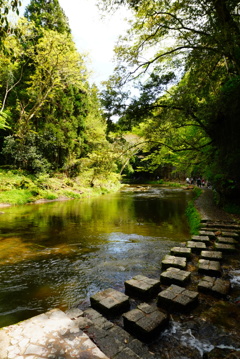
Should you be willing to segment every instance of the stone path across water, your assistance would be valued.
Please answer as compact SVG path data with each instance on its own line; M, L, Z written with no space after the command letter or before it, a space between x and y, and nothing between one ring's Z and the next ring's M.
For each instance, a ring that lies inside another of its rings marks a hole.
M221 279L221 269L225 256L229 255L227 248L230 244L220 242L220 248L218 240L228 229L230 238L230 229L234 229L234 240L231 245L231 251L237 252L239 243L240 226L226 222L212 221L208 219L204 220L202 234L205 242L201 242L201 238L193 236L186 246L172 248L170 253L162 263L162 271L160 279L161 289L157 290L160 281L146 278L142 275L137 276L133 279L126 282L127 296L110 288L93 296L91 302L95 309L91 308L83 311L77 308L64 312L58 309L53 310L17 324L0 329L0 359L111 359L147 359L160 358L149 351L147 345L143 342L150 340L168 325L169 313L191 311L198 303L199 293L225 298L230 289L230 281ZM191 273L188 269L188 262L192 259L194 255L196 268L200 278L193 291L187 288L191 280ZM121 307L121 322L109 320L108 315L117 315L118 307ZM138 296L141 303L133 308L127 298ZM151 306L143 301L151 302ZM103 314L98 313L99 307ZM221 246L226 249L221 252ZM212 228L209 234L208 228ZM99 306L97 300L101 301Z

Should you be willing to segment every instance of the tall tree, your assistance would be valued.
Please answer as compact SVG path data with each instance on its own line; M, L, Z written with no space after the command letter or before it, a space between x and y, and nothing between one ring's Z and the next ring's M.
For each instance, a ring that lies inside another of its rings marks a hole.
M70 33L71 31L69 25L68 20L63 10L60 5L58 0L31 0L30 4L26 7L25 16L29 21L33 21L37 27L43 28L56 31L60 33L64 33L65 32Z
M240 150L238 142L240 131L240 125L238 120L240 113L239 93L240 85L240 26L239 15L240 9L239 2L235 0L215 0L205 1L175 0L171 1L135 0L99 1L108 5L118 6L126 3L134 12L135 16L130 29L125 37L121 37L119 44L116 48L116 54L119 61L114 80L110 84L118 88L128 80L138 79L140 95L138 100L134 99L123 113L122 120L130 118L144 119L150 118L149 127L154 125L155 139L158 134L159 149L169 146L169 151L196 151L208 153L206 167L210 167L209 157L215 163L210 169L217 174L221 173L223 177L232 179L236 182L240 176ZM156 141L153 141L153 151L156 155ZM170 77L171 73L175 73L175 77ZM195 156L196 161L202 156Z

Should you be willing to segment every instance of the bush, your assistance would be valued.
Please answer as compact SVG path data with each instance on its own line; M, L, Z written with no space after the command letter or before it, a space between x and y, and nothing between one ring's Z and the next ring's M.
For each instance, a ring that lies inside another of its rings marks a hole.
M190 201L185 212L187 217L190 229L190 233L191 235L195 235L199 233L199 231L201 223L201 218L199 213L195 207L194 205L194 201Z

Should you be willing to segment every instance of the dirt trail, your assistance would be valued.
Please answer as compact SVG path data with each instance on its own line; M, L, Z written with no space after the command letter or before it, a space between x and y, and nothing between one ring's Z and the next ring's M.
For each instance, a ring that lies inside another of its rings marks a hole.
M213 192L211 189L203 189L203 191L201 195L195 202L196 207L200 213L203 220L222 221L231 221L233 220L232 216L220 208L214 203Z

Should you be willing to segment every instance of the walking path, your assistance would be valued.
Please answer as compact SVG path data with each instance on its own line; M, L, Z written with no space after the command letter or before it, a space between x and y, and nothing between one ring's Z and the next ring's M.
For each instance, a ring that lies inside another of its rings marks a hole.
M187 306L197 305L198 291L212 294L224 295L228 293L229 284L216 277L221 276L221 266L219 260L221 251L214 249L215 242L219 243L219 236L223 235L225 241L224 232L226 223L220 228L220 222L214 221L231 221L230 216L215 207L212 200L212 192L206 189L196 203L203 219L213 222L205 222L205 226L211 226L219 232L212 233L207 227L201 236L193 236L185 247L174 247L163 264L165 272L161 273L161 284L166 286L159 292L157 301L155 300L154 308L150 305L143 303L123 315L125 329L110 321L100 313L98 309L107 311L113 308L118 299L115 291L109 289L103 293L99 293L91 298L92 307L83 312L79 309L73 309L66 312L56 309L11 326L0 329L0 359L106 359L110 358L119 359L151 359L155 357L153 353L149 352L147 345L142 343L134 334L135 330L140 332L141 336L150 335L167 323L166 315L159 318L160 308L164 308L163 312L185 310ZM190 276L187 270L187 264L195 250L199 255L199 273L202 272L205 276L199 284L197 292L182 288L190 282ZM137 293L144 294L156 295L156 281L142 276L137 276L134 281L127 281L129 296L132 289ZM220 242L223 250L228 250L226 246L231 246L235 250L234 243L239 243L236 236L231 243ZM124 311L126 312L126 297L121 292L119 296L124 303ZM239 234L240 227L235 226Z

